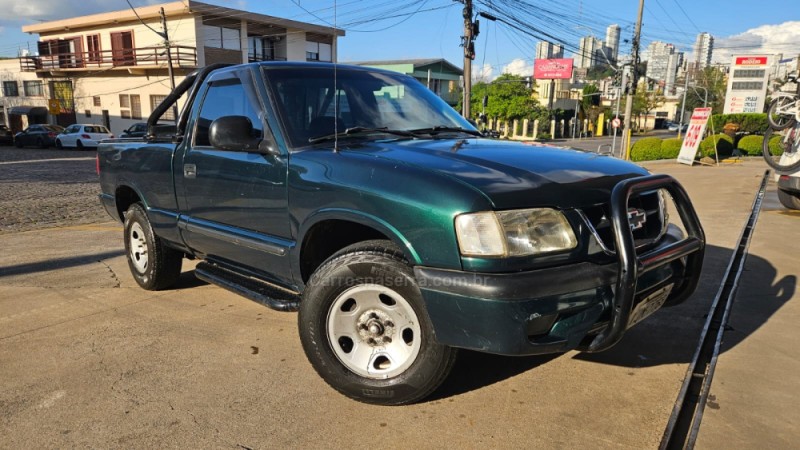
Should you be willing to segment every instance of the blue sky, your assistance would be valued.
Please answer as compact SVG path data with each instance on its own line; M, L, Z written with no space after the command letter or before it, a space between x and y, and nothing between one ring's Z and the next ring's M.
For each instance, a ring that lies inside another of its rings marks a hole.
M762 0L758 2L739 0L646 0L643 27L643 46L654 40L670 42L689 53L697 32L707 31L716 37L717 53L722 56L730 52L748 53L762 51L800 54L800 21L800 8L786 8L787 0ZM336 5L336 24L347 29L347 36L340 41L340 62L372 59L445 58L460 67L462 51L459 46L462 29L461 4L450 0L337 0ZM542 21L533 25L576 47L579 36L591 33L585 27L589 27L597 37L603 38L607 24L618 23L622 28L622 39L631 39L638 6L637 0L563 0L559 1L483 0L475 10L485 10L484 5L492 3L510 17L519 15L519 11L509 6L516 2L531 5L532 17L541 17ZM86 0L71 3L67 9L63 0L0 0L0 8L7 12L0 21L0 55L15 56L17 49L35 41L36 37L21 33L20 27L25 24L90 13L123 9L127 7L125 0ZM527 36L501 23L482 20L482 31L476 42L476 67L486 66L495 76L504 70L527 70L533 56L533 48L538 39ZM205 0L210 3L303 21L334 24L334 2L330 0ZM548 23L546 9L568 18L568 25ZM159 2L151 0L132 0L132 4L140 6ZM629 52L629 47L622 43L622 52Z

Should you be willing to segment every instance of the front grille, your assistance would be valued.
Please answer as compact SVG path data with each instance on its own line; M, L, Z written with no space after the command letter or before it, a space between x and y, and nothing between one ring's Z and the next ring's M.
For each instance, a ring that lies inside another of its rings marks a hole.
M640 228L632 230L635 245L637 249L642 249L651 245L658 241L663 234L667 218L662 198L658 191L651 191L629 198L628 210L634 217L630 219L633 224L638 223ZM583 213L595 231L597 236L606 249L616 252L616 245L612 229L610 204L605 204L582 208ZM645 221L637 220L636 216L643 212Z

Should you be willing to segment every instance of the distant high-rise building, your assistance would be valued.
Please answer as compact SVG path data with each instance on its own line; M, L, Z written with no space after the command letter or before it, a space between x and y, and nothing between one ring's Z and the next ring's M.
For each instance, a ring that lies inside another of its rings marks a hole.
M575 63L575 67L580 68L590 68L597 65L599 55L602 60L602 56L598 54L598 51L602 51L603 42L591 36L587 36L580 39L579 49L577 54L574 55Z
M677 71L682 58L677 56L678 55L673 44L666 43L659 41L653 41L647 48L644 54L647 64L647 68L646 77L650 80L656 82L668 93L674 84Z
M714 39L713 36L706 32L698 34L693 50L693 59L696 69L702 69L710 64L712 59Z
M540 41L536 47L536 59L558 59L563 58L564 54L564 49L562 45L558 44L554 44L550 42L544 41Z
M610 59L613 61L617 61L619 54L619 49L620 33L621 31L620 26L616 24L613 24L608 27L606 31L605 46L610 49Z

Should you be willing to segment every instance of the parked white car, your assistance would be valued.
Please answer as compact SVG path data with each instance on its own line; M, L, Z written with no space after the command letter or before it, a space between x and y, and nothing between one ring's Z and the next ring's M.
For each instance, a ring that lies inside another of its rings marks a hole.
M55 144L57 148L73 148L82 149L86 147L96 148L101 140L115 138L104 125L90 124L74 124L69 126L60 134L56 137Z

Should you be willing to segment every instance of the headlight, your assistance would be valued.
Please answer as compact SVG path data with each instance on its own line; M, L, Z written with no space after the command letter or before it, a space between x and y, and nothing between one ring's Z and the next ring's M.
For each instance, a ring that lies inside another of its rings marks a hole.
M577 247L577 240L571 227L562 213L551 208L537 208L534 209L463 214L456 217L455 225L458 242L461 253L466 256L488 256L492 257L511 256L523 256L567 250Z

